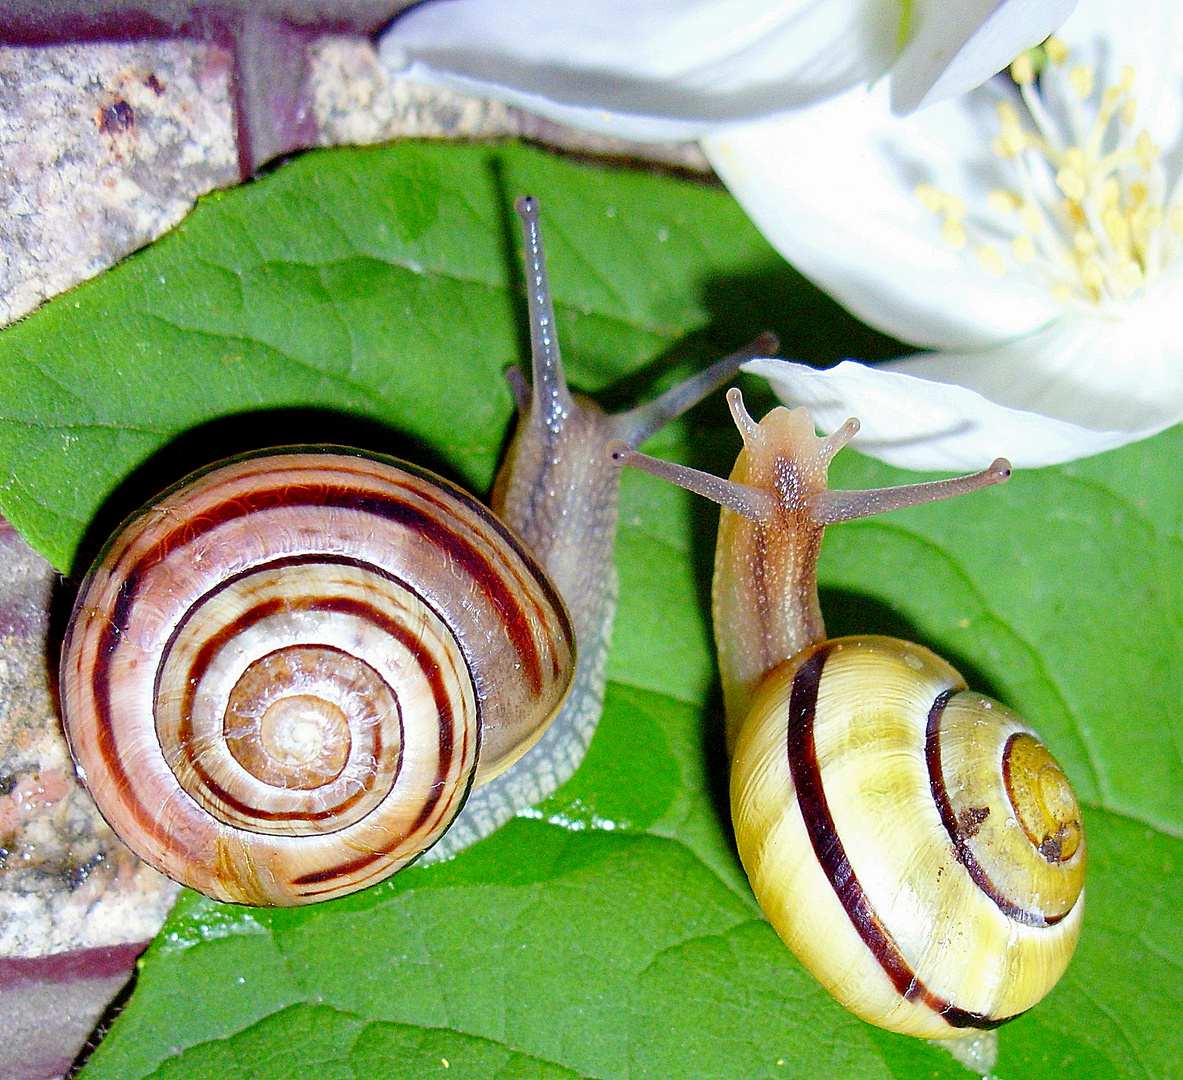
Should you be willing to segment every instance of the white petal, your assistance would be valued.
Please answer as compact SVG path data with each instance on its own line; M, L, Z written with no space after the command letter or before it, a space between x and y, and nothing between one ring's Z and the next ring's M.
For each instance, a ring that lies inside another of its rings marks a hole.
M977 353L937 353L916 355L884 365L891 370L968 387L1002 405L1032 411L1095 430L1116 430L1138 433L1156 432L1183 419L1183 323L1178 313L1183 310L1183 297L1176 278L1156 291L1148 300L1105 313L1079 309L1067 313L1053 324L1033 334Z
M1004 183L988 144L996 130L992 94L984 90L956 100L942 102L903 120L890 112L887 86L881 83L870 90L857 89L807 111L733 128L703 140L703 147L717 172L772 244L793 264L863 320L903 340L931 348L976 348L1032 331L1059 313L1046 288L1018 266L999 279L985 272L972 249L954 250L943 241L937 216L924 209L915 194L917 183L929 183L984 205L987 190Z
M1077 0L966 0L952 5L943 0L919 0L914 11L915 30L891 70L892 108L902 115L976 87L1011 63L1020 52L1041 42L1068 18Z
M396 19L381 41L380 54L389 68L411 77L508 101L558 121L631 138L693 138L722 124L809 104L880 74L892 60L900 11L896 0L587 0L453 0L416 5Z
M852 444L859 450L895 466L918 470L965 471L983 468L998 456L1007 457L1016 468L1040 467L1094 454L1152 434L1155 429L1134 432L1092 429L1061 420L995 404L972 390L846 361L825 371L783 361L757 360L744 364L744 370L767 377L780 399L790 406L806 405L820 430L828 434L853 415L863 424Z

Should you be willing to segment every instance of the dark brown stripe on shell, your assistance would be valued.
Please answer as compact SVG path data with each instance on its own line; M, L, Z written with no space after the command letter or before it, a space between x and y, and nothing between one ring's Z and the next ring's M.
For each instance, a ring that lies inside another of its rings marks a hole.
M815 714L822 673L833 646L821 645L799 668L792 683L787 730L787 757L800 809L813 850L850 922L902 998L923 1004L942 1017L951 1027L988 1029L997 1027L1014 1017L996 1018L964 1010L938 997L922 983L879 918L858 881L844 849L826 800L814 739Z
M110 672L111 662L118 647L125 623L109 620L103 626L96 649L91 682L96 715L95 732L100 754L120 795L130 794L134 791L115 741L110 706ZM161 836L162 823L157 815L158 808L149 808L143 805L138 798L125 798L122 806L148 835ZM186 848L182 855L191 858L201 854ZM85 595L86 582L79 596ZM65 647L70 649L71 643L68 638Z
M182 711L182 728L179 741L187 752L193 741L187 728L191 721L193 702L199 682L218 651L236 636L263 619L280 611L325 611L342 613L367 621L403 644L411 654L429 682L439 717L440 763L432 796L425 805L420 821L430 813L441 794L444 780L450 771L454 750L454 714L438 664L411 633L384 613L371 606L346 597L315 597L295 602L278 598L259 605L245 613L204 644L189 671ZM214 794L244 816L260 820L322 820L348 809L367 793L373 785L373 776L353 796L337 806L314 813L284 812L261 812L235 799L211 778L197 760L189 755L190 765ZM253 567L225 580L195 603L189 611L194 611L224 589L244 578L271 571L311 563L345 565L375 573L406 588L406 584L380 568L345 556L312 555L289 557ZM160 677L174 643L190 617L188 612L174 630L160 658L154 697L158 695ZM380 754L381 742L378 735L375 748L376 756Z
M301 507L343 509L372 515L405 527L441 549L447 550L451 559L465 570L500 616L533 693L538 694L542 685L541 660L528 616L495 567L473 544L461 538L442 521L409 502L352 485L310 482L250 490L207 509L162 538L127 570L113 617L116 625L126 625L127 611L144 574L175 551L205 533L239 517L271 509ZM497 531L522 557L527 567L535 564L501 526ZM492 515L474 500L465 498L466 508L479 507L476 516L488 521ZM424 500L446 511L451 509L430 497ZM545 575L538 574L534 580L545 583ZM548 582L543 587L553 595L553 588ZM566 611L559 600L556 610ZM416 496L423 499L423 492L415 491Z
M372 852L353 861L320 871L309 873L293 879L291 883L294 886L302 886L332 883L332 888L321 890L305 890L300 893L304 896L314 895L318 892L333 891L339 879L348 878L389 855L393 847L380 851Z
M537 616L537 624L545 635L552 655L552 677L558 679L562 669L556 642L561 636L572 642L575 637L565 602L547 573L538 565L535 556L524 547L522 542L491 509L461 489L432 473L406 462L401 462L400 467L451 492L455 498L461 501L510 547L515 551L526 568L532 572L536 567L543 572L531 574L532 579L542 592L551 611L561 613L563 619L562 634L557 633L558 627L552 628L552 620L547 610L535 604L534 609ZM428 488L417 492L422 500L448 514L451 508Z
M110 712L110 666L126 624L111 620L104 625L97 644L92 682L97 718L97 738L101 755L120 790L130 792L133 788L114 740ZM135 799L128 799L123 804L144 832L153 835L159 834L161 823L153 811ZM398 579L381 568L342 556L318 555L319 561L358 566L379 574L393 581ZM434 805L438 800L450 762L450 754L446 762L441 751L440 770L433 788L434 798L430 801ZM476 719L478 750L481 721L481 701L476 698ZM275 562L282 563L307 562L310 556L292 556ZM453 720L450 705L446 713L441 712L441 724L446 715L450 727ZM158 665L154 693L155 702L162 665ZM237 576L242 577L258 571L264 567L253 567ZM202 853L187 850L180 854L195 857ZM420 822L431 811L429 805L420 816ZM447 741L448 752L454 748L450 736ZM169 649L179 630L179 626L170 639ZM433 691L439 701L439 695L433 684ZM405 582L398 583L412 592ZM80 595L85 595L85 583ZM220 587L230 585L229 580Z
M360 871L387 857L399 846L401 840L352 861L301 876L292 880L292 886L325 885L322 889L306 889L301 892L302 896L313 896L323 893L332 893L336 891L340 880L351 878ZM422 828L433 807L437 802L443 786L442 780L437 780L434 789L437 795L419 814L407 835L415 835ZM475 770L471 771L457 804L457 813L467 799L475 779ZM419 851L417 858L424 853ZM479 742L479 724L477 728Z
M970 848L968 840L977 830L978 823L971 825L972 831L963 823L958 821L944 780L940 745L941 723L947 703L958 690L950 689L938 695L929 711L926 730L925 753L929 776L931 793L958 860L966 870L977 887L1009 918L1020 923L1036 927L1048 927L1062 920L1064 915L1045 917L1042 913L1026 910L1006 897L993 882Z

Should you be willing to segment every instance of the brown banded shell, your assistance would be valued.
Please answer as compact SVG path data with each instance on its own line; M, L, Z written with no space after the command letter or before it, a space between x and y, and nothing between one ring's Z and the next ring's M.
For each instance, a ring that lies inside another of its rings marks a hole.
M1086 853L1079 808L1063 774L1035 734L1007 708L969 690L954 669L926 649L888 637L830 639L806 649L771 673L759 688L739 737L732 772L732 810L739 852L758 900L777 932L815 976L841 1003L870 1022L909 1034L940 1038L997 1025L1038 1003L1065 970L1080 933Z
M350 892L381 880L423 852L447 830L471 788L507 768L537 740L563 701L574 670L575 640L563 603L522 544L479 503L446 481L405 463L329 449L282 451L232 460L187 479L127 522L82 585L65 639L61 672L63 714L78 769L106 819L140 856L169 876L218 899L255 904L303 904Z

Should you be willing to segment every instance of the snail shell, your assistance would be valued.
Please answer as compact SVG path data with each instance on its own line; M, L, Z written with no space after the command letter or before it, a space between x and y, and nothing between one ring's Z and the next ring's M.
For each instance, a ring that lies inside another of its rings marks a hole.
M301 904L348 892L384 878L437 840L457 814L472 784L505 770L534 743L562 702L574 670L575 640L564 604L529 552L485 507L441 478L395 460L317 449L245 457L190 477L127 522L82 585L64 644L62 674L64 722L79 771L109 822L136 853L168 875L219 899L256 904Z
M969 690L949 664L919 646L885 637L831 639L801 652L762 684L739 735L732 770L732 811L739 853L761 907L782 939L839 1002L873 1024L933 1039L996 1026L1040 1001L1064 971L1080 934L1086 854L1078 806L1063 773L1031 730L1007 708Z
M532 355L531 380L510 369L520 424L495 486L492 512L438 477L405 463L334 448L276 451L231 461L188 479L127 522L84 583L66 637L61 674L64 719L80 775L113 828L147 861L171 876L216 898L260 904L301 904L340 895L379 881L416 857L445 858L490 834L518 811L551 794L580 765L602 710L616 589L613 553L620 474L604 453L612 439L636 445L732 376L742 361L777 348L770 334L630 411L609 415L567 388L556 335L536 199L517 200L525 240Z
M826 439L817 437L807 411L776 408L757 425L735 389L727 395L745 444L728 481L615 447L614 456L722 503L713 590L713 612L732 763L731 806L739 853L759 904L787 946L840 1002L870 1022L908 1034L943 1039L997 1026L1040 1001L1063 973L1078 940L1083 912L1086 848L1078 803L1064 774L1035 734L1007 708L969 690L951 666L921 646L885 637L826 639L816 587L816 567L825 525L971 491L1008 478L1010 465L1000 459L982 473L946 481L863 492L828 490L828 462L858 429L854 420Z

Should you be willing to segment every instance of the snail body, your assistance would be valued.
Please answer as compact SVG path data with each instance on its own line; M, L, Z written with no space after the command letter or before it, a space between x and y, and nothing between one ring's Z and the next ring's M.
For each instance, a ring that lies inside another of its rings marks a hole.
M110 541L81 586L63 643L61 694L64 724L80 776L109 823L137 854L169 876L220 900L269 905L309 904L374 884L427 852L442 858L486 836L516 812L553 792L579 765L600 715L615 593L612 559L619 476L603 449L614 438L636 445L774 343L765 337L641 407L612 417L567 390L558 349L534 199L518 200L526 240L532 349L532 384L511 373L520 426L495 485L493 511L438 476L408 463L339 447L285 447L222 462L187 478L129 519Z
M925 647L875 635L827 640L817 598L816 564L825 525L977 489L1007 478L1010 467L1001 460L973 477L869 492L832 492L825 481L830 459L858 429L853 421L827 439L816 437L808 411L777 408L758 425L748 416L735 389L727 395L745 444L729 481L615 448L613 455L722 503L712 600L731 763L731 808L739 854L758 901L779 936L838 1001L873 1024L912 1035L946 1039L997 1026L1040 1001L1063 973L1080 933L1086 854L1080 811L1065 775L1033 731L1005 706L968 690L957 672Z

